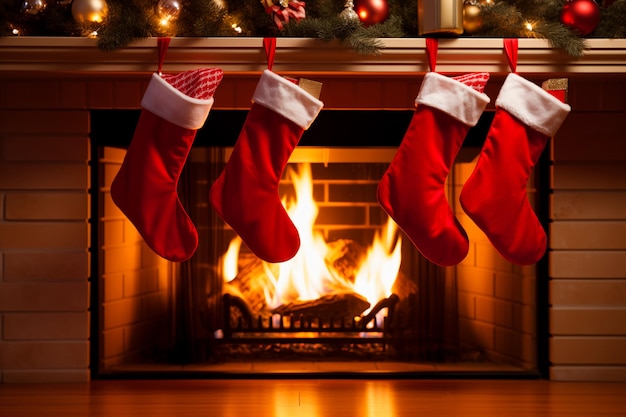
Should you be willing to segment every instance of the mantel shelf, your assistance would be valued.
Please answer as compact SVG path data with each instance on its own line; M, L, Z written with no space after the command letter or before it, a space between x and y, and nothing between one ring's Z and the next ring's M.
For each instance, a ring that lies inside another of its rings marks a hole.
M38 71L66 73L151 73L157 68L157 38L142 39L122 49L106 53L97 48L96 39L64 37L0 37L0 71ZM369 56L357 54L338 43L306 38L278 38L274 70L283 73L311 74L318 73L348 75L357 73L378 74L408 74L428 72L428 66L424 38L394 38L380 39L384 47L378 56ZM578 74L626 73L626 39L587 39L584 57L575 59L550 46L547 41L540 39L520 39L517 72L522 73ZM262 38L221 38L173 38L166 56L164 71L175 72L206 66L220 67L227 73L258 73L267 67ZM444 73L456 73L476 71L486 71L492 73L506 73L510 71L503 50L502 38L454 38L440 40L437 64L437 71Z

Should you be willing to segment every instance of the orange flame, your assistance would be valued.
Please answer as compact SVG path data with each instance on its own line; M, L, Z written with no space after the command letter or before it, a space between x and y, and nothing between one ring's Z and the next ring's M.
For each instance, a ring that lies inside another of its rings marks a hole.
M300 236L301 246L294 258L278 265L278 269L265 265L264 270L274 287L265 289L266 300L268 308L273 309L290 302L313 300L329 294L356 292L368 300L371 306L391 295L393 286L399 271L401 260L401 239L397 234L397 226L390 218L383 230L377 232L364 260L359 267L354 282L338 275L328 268L325 261L328 249L327 243L321 233L313 228L319 209L313 198L313 184L310 164L299 164L298 173L289 168L286 176L294 183L296 201L282 201ZM226 282L232 280L237 274L237 257L241 243L241 238L234 238L222 260L222 268Z

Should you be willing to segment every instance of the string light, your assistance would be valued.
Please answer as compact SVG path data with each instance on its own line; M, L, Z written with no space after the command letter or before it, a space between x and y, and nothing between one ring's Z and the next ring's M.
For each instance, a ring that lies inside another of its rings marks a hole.
M237 33L241 34L243 30L242 29L237 23L233 23L231 26L233 30Z
M526 22L525 25L526 29L532 32L533 30L533 26L531 22Z

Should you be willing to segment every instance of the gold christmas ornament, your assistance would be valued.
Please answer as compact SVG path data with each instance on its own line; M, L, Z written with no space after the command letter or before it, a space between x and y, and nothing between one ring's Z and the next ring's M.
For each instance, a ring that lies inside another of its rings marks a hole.
M170 22L176 20L179 15L181 10L181 6L179 0L159 0L157 7L157 12L162 25L166 25Z
M440 33L454 34L459 35L463 33L463 0L418 0L418 29L419 35L427 34Z
M482 29L483 21L481 14L482 9L479 2L473 1L465 1L463 8L463 25L464 33L469 34L474 34L478 32Z
M108 6L105 0L73 0L71 11L74 19L78 24L93 23L99 23L103 21L108 12Z
M37 15L44 11L46 7L46 4L44 0L24 0L21 7L21 11L26 14L31 15Z

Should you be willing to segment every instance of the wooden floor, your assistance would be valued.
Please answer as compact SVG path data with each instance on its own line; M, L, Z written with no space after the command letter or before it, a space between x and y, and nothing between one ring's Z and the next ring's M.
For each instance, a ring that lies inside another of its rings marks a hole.
M457 416L470 417L514 417L518 416L539 417L549 416L572 417L626 416L626 383L593 383L551 382L540 380L407 380L400 379L350 380L291 380L279 379L233 380L117 380L99 381L83 384L59 384L41 385L19 384L0 384L0 417L97 417L101 416L124 417L188 417L192 416L217 417L394 417L398 416L423 417Z

